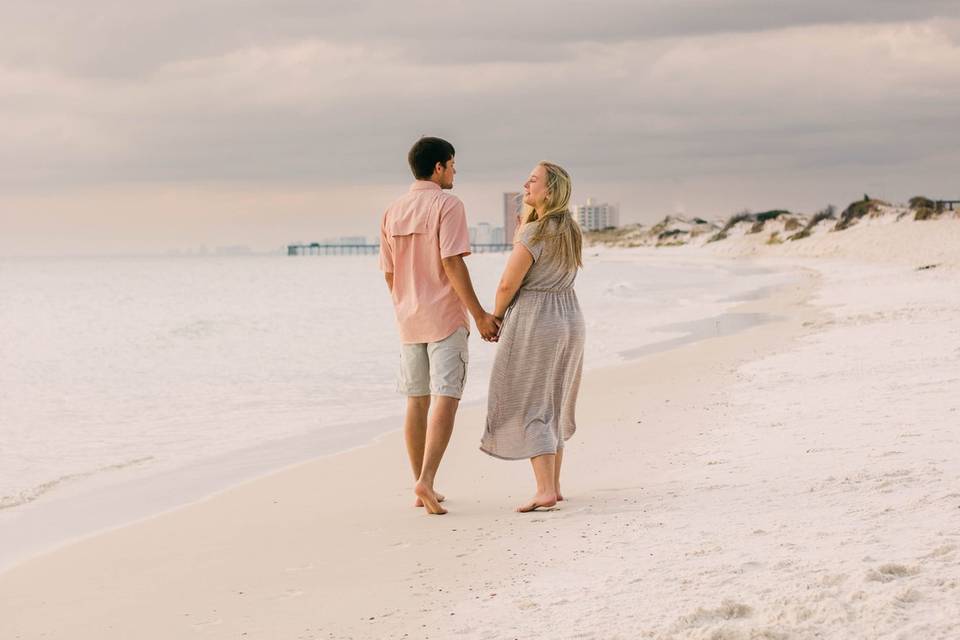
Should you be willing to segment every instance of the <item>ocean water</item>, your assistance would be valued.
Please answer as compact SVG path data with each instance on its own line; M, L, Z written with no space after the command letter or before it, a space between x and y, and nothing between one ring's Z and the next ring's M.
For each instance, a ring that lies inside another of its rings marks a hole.
M374 256L249 256L189 258L0 259L0 533L30 539L29 515L40 513L49 527L50 511L37 510L46 502L78 505L77 496L124 483L143 487L150 477L170 479L161 508L189 498L191 484L207 490L296 460L361 444L377 433L397 426L404 404L394 385L399 352L391 302ZM587 323L586 368L596 368L683 342L688 324L720 316L741 300L791 279L795 274L636 252L607 250L589 253L576 287ZM482 401L496 347L473 335L465 403ZM507 254L482 254L467 259L480 300L489 305ZM189 468L205 468L204 482L190 480Z

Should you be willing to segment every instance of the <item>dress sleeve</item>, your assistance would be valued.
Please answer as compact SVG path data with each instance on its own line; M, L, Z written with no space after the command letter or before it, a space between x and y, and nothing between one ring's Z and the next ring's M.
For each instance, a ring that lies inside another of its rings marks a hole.
M543 244L542 239L535 242L531 240L538 226L536 222L532 222L526 224L522 229L518 237L517 242L523 245L532 255L534 262L539 260L543 251Z

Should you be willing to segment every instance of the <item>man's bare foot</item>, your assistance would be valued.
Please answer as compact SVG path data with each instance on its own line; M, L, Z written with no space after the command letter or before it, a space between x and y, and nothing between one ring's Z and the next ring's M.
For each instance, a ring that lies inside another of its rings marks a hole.
M562 494L558 493L557 496L557 502L561 502L565 500L565 499Z
M539 508L547 508L554 507L557 502L557 495L554 493L545 493L543 494L537 493L530 502L517 507L515 511L522 513L533 511Z
M447 510L441 506L436 494L432 488L424 482L417 482L414 488L414 492L418 499L423 504L426 511L430 514L439 515L446 514Z
M434 492L437 502L441 503L445 501L445 496L437 492ZM415 507L423 507L423 501L418 497L415 501Z

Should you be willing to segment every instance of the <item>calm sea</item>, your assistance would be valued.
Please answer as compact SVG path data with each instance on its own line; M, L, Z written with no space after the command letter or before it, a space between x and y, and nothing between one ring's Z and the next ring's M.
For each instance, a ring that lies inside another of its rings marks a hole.
M399 349L390 301L374 256L314 257L252 256L193 258L0 259L0 537L0 565L42 537L33 528L82 522L70 535L116 523L122 500L107 497L126 485L126 500L141 507L125 514L141 516L292 462L361 444L396 425L404 403L393 389ZM587 368L615 363L640 349L682 338L683 329L658 327L713 317L729 309L739 297L785 281L791 274L646 253L590 252L576 288L587 320ZM482 400L495 348L473 336L465 402ZM482 302L490 304L506 254L469 256L468 263ZM100 519L70 512L83 504L104 512ZM64 531L46 535L51 541Z

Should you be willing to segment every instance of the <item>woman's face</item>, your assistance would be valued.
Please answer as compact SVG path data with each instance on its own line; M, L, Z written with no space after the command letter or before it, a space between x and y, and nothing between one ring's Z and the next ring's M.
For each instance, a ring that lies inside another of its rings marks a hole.
M540 210L546 201L548 193L546 186L546 169L541 165L537 165L532 171L524 185L524 192L523 203L538 210Z

